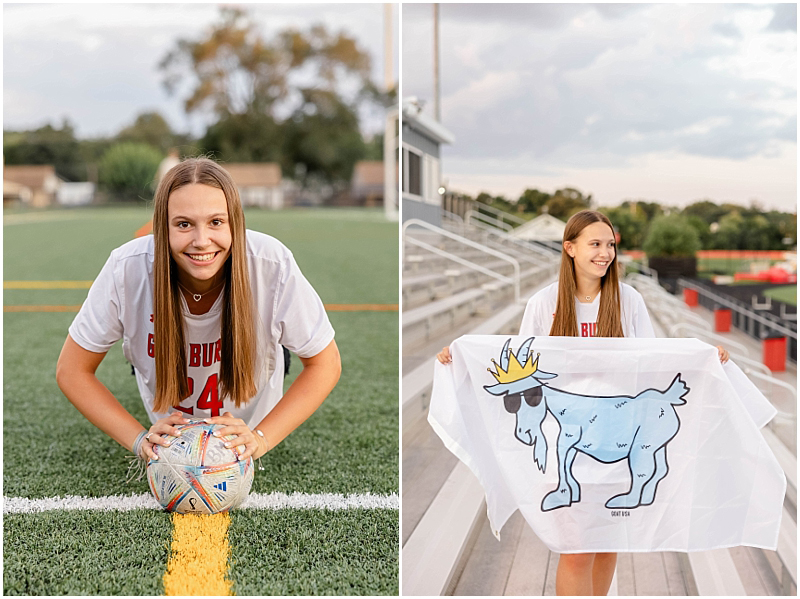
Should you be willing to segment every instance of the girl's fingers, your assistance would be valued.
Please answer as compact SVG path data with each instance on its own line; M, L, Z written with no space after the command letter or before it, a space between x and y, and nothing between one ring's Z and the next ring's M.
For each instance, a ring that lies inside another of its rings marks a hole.
M227 416L219 416L205 419L204 422L208 424L236 425L243 425L245 424L243 420L238 418L234 418L229 415Z
M158 436L164 436L168 435L174 437L179 437L181 433L180 429L163 423L157 423L151 427L150 432L153 433L148 440L151 441Z
M221 428L214 430L212 434L215 436L222 437L226 435L234 434L239 434L246 431L250 431L249 427L243 423L240 419L238 422L227 424Z
M240 452L239 459L242 461L246 460L254 455L255 451L258 449L258 445L257 441L253 440L253 441L246 443L244 450Z
M437 358L442 364L446 364L452 362L452 359L450 355L449 347L444 347L441 352L437 354Z
M152 445L168 446L171 443L167 439L159 434L154 434L149 437L148 442Z
M145 442L143 445L143 450L148 460L158 460L158 456L154 452L152 444Z
M172 424L187 424L190 422L184 416L181 412L172 412L166 421Z
M247 431L236 435L233 439L227 440L224 441L225 447L231 448L235 448L241 445L246 445L254 442L255 440L254 435L249 431Z
M722 364L726 363L729 359L729 352L726 350L721 346L717 346L720 361Z

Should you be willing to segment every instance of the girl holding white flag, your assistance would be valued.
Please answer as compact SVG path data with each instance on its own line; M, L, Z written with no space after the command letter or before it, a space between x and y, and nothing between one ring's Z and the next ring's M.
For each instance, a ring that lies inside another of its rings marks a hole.
M612 224L607 217L599 212L586 210L575 214L567 222L563 236L561 264L558 281L539 291L528 301L523 317L519 334L527 336L640 337L651 338L655 336L643 298L634 288L619 281L616 254L616 242ZM607 595L617 562L617 553L561 554L559 561L556 580L557 595ZM436 356L444 364L453 361L448 346ZM728 352L719 346L720 361L728 361Z

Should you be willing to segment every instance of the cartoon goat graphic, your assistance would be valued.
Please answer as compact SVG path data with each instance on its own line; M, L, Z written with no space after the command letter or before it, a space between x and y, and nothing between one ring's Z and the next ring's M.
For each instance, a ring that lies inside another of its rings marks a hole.
M515 436L519 441L534 448L534 462L541 472L545 472L547 456L547 442L542 432L541 425L549 411L560 426L557 444L559 487L545 496L541 505L542 512L564 507L580 501L581 490L572 473L572 465L579 451L603 463L612 463L627 459L631 478L630 491L610 498L604 506L611 509L630 509L653 504L658 484L668 473L666 445L678 432L681 423L673 406L684 404L689 388L678 373L665 391L647 389L634 396L597 397L575 394L553 388L541 381L553 379L558 375L538 370L539 353L534 361L530 348L535 338L531 337L523 342L515 356L509 348L510 338L503 347L499 365L492 359L496 371L489 370L498 382L483 389L496 396L502 395L506 411L516 414Z

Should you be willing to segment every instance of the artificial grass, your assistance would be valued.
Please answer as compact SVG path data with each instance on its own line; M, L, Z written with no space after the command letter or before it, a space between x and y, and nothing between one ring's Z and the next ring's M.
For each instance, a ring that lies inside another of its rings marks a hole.
M134 238L135 231L150 219L150 211L142 206L117 208L65 210L30 215L31 220L26 220L18 224L7 224L3 227L4 243L4 280L93 280L99 272L109 255L111 250ZM42 291L44 297L48 291Z
M775 300L796 306L797 304L797 285L790 285L788 286L783 286L770 289L765 289L762 294Z
M247 227L274 236L290 248L301 269L325 303L398 303L398 224L387 221L374 211L354 210L300 210L268 211L248 208L245 212ZM133 238L135 231L151 218L151 209L138 206L88 209L43 213L38 221L32 213L32 220L4 226L4 277L5 281L28 280L94 280L112 250ZM41 291L9 290L4 301L6 305L31 304L81 304L86 294L86 290L45 290ZM48 240L46 248L41 241Z
M259 511L246 509L233 512L229 536L232 556L229 574L235 595L398 595L398 514L396 510L364 510L358 509L338 511L308 510Z
M285 491L351 493L390 493L398 490L398 441L397 314L392 312L356 312L330 314L343 362L343 374L337 387L316 413L281 444L260 460L266 470L257 472L253 492ZM39 498L65 494L99 496L148 492L146 480L124 484L128 452L88 422L63 396L55 383L55 364L73 315L61 313L16 313L4 315L4 493L9 496ZM111 349L98 370L98 376L129 412L144 424L148 421L132 374L118 344ZM292 367L292 379L302 366L296 357ZM31 455L42 456L32 468Z
M316 414L262 460L266 469L256 480L253 491L360 492L386 493L397 490L398 469L398 312L331 312L343 363L341 382ZM125 492L148 492L144 481L122 486L127 463L125 450L86 421L61 394L55 382L55 365L74 313L5 313L4 358L5 493L10 496L45 497L65 493L96 496ZM366 210L266 211L247 209L248 227L278 236L291 247L303 271L327 303L397 303L397 223L387 223L378 212ZM113 248L130 239L135 231L150 218L150 210L141 206L54 211L16 215L24 220L5 226L5 280L92 280ZM141 423L148 422L130 369L117 343L100 366L98 376ZM6 290L5 304L81 304L87 290ZM29 455L46 456L31 473ZM40 242L43 238L59 249L57 258ZM300 362L295 357L292 377L300 370Z
M343 377L329 398L307 422L261 460L265 470L256 473L252 492L392 493L398 491L398 312L330 312L343 362ZM55 383L55 365L74 313L4 313L4 495L34 498L71 494L92 497L149 492L146 480L124 484L128 452L94 427L65 399ZM344 512L247 510L235 513L232 528L232 577L237 594L397 594L398 510L353 510ZM161 581L169 553L170 522L164 513L140 510L133 512L57 512L5 515L4 585L6 594L154 594L163 592ZM368 211L263 212L247 210L248 227L275 235L291 248L303 272L326 303L397 303L397 226ZM151 217L148 209L113 208L17 215L19 224L5 226L5 280L92 280L112 249L125 242ZM97 374L130 413L144 424L148 421L136 385L119 343L110 349ZM4 304L82 304L87 290L6 290ZM290 382L302 366L294 357Z
M162 579L169 553L171 525L168 514L149 510L137 510L126 512L56 511L34 514L4 514L4 566L3 577L4 595L150 595L163 594Z

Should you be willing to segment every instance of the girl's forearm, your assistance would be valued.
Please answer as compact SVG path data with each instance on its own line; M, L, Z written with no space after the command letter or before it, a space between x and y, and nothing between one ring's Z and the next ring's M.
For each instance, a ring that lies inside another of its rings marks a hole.
M309 359L301 358L304 368L287 390L283 397L257 427L263 432L269 448L274 448L315 412L338 382L341 371L340 355L334 341L319 354Z
M94 374L84 372L65 375L61 374L57 377L59 386L69 400L91 423L127 449L132 449L136 437L144 428L119 402Z

